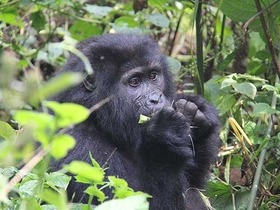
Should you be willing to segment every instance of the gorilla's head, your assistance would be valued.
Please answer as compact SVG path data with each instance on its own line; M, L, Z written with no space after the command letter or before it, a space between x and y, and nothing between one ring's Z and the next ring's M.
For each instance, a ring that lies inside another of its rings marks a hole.
M90 119L94 126L111 136L116 141L127 144L128 142L135 141L127 138L133 136L139 136L140 125L138 125L138 121L140 114L149 116L166 106L170 106L175 90L171 74L168 69L166 58L161 52L156 42L147 36L134 35L130 34L110 34L106 35L93 37L80 43L77 48L88 58L94 71L93 75L87 76L83 83L60 94L55 97L56 100L62 102L72 102L84 105L89 108L106 98L109 97L109 102L93 113ZM85 71L84 63L76 56L72 54L62 71ZM123 131L127 132L126 136Z

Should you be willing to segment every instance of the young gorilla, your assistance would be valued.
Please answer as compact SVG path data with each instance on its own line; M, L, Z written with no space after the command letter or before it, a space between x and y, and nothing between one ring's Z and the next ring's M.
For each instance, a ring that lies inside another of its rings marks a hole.
M133 189L149 193L153 197L150 201L150 209L157 210L165 209L169 210L200 209L206 209L198 191L204 186L210 165L216 158L219 143L218 132L218 118L215 110L200 96L176 95L173 81L167 65L166 58L162 55L156 42L146 36L118 34L110 34L91 38L79 44L78 49L88 57L94 71L94 76L88 76L83 83L59 94L51 99L61 102L74 102L89 108L108 97L109 101L95 112L84 122L74 127L69 132L77 141L76 147L64 159L53 163L53 168L58 169L73 160L81 160L90 162L89 151L98 162L108 168L105 174L117 176L126 180ZM67 190L70 199L74 194L74 202L87 202L83 192L86 186L72 180ZM70 71L86 71L83 63L75 54L71 56L61 72ZM143 124L137 123L141 114L151 117L149 121Z

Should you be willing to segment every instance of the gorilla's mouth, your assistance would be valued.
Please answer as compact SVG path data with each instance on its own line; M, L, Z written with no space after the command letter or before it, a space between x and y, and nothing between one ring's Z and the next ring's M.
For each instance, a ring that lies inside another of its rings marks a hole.
M139 107L139 109L137 113L138 116L143 115L144 115L151 118L152 117L158 112L164 108L162 107L161 107L150 109L152 108L145 106L141 106L143 107Z

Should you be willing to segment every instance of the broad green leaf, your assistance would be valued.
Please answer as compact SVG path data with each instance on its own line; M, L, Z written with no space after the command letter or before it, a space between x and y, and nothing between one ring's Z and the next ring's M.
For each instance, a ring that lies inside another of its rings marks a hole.
M53 139L52 140L51 148L50 153L55 159L60 159L66 156L69 150L73 148L74 148L75 144L76 143L74 138L72 136L65 134L61 134L63 135L55 135Z
M97 197L99 202L103 202L106 198L106 195L100 190L95 186L89 186L84 192L88 194L89 195L91 195Z
M162 28L166 28L168 27L170 22L168 18L167 17L163 15L158 13L159 14L155 14L147 15L146 19L147 17L147 21L148 20L155 25L160 27Z
M38 31L42 30L43 29L44 29L46 22L45 16L44 15L42 11L37 11L33 13L32 13L30 17L32 20L32 26Z
M76 104L72 103L60 103L53 101L47 101L43 103L54 112L56 121L56 125L60 128L66 127L71 125L79 123L83 121L89 117L90 111L86 108L81 105Z
M110 182L111 186L115 187L116 188L120 187L122 188L126 188L128 187L128 183L123 179L114 177L115 176L109 176L108 179Z
M16 131L7 123L3 121L0 121L0 136L1 136L5 139L9 139L13 137L15 135Z
M149 208L149 204L147 200L147 196L143 195L136 195L132 196L122 199L116 199L108 201L96 207L95 210L107 210L111 209L118 210L148 210Z
M275 91L278 89L274 86L270 85L264 85L263 84L262 89L265 89L269 91Z
M41 198L48 203L54 205L57 209L61 209L64 210L68 209L67 206L67 197L65 191L62 191L58 192L48 189L44 188L41 195Z
M102 6L92 5L86 4L85 10L94 16L98 18L103 18L103 17L108 15L113 9L113 8L106 6Z
M122 16L118 18L114 21L115 24L120 27L125 26L132 28L140 26L139 25L139 23L135 21L133 16Z
M178 74L179 70L180 71L182 64L181 66L181 62L176 59L171 57L167 57L167 61L170 69L171 71L174 75Z
M65 169L71 173L77 175L79 175L94 182L95 183L102 183L104 178L104 172L102 169L94 167L87 163L80 161L72 161L71 163L65 166Z
M252 17L257 13L257 11L254 0L214 0L214 1L217 5L221 9L223 13L233 20L237 22L244 22L251 18Z
M247 96L252 99L254 99L254 98L256 94L257 90L254 84L246 82L242 83L240 83L234 84L232 85L235 91L239 93Z
M255 15L257 14L257 9L254 0L214 0L214 1L224 14L234 21L237 22L243 22L243 23L247 21ZM274 20L277 18L280 11L280 3L276 4L267 11L264 11L263 13L266 19L267 23L273 31L273 27L278 27L278 23ZM262 32L263 30L259 20L258 16L249 26L251 30L259 31ZM267 7L271 4L275 2L274 0L269 0L265 1L260 1L261 5L263 9Z
M71 26L69 30L71 34L71 35L74 39L79 40L79 41L84 40L94 35L99 35L102 33L102 29L97 25L95 24L82 21L75 21L72 26Z
M29 125L36 129L41 128L52 127L54 126L54 117L51 115L44 113L38 113L33 111L21 110L17 110L14 115L14 119L21 125ZM53 126L51 126L52 124Z
M91 180L79 175L77 175L75 176L76 182L87 184L91 184L93 182Z
M16 13L1 12L0 15L0 21L2 21L8 24L14 25L15 26L22 27L24 26L24 22L20 19L19 18L18 14Z
M221 89L226 88L224 87L232 86L232 85L237 83L237 81L231 78L226 78L226 80L225 78L221 84Z
M64 73L52 79L45 84L40 88L38 90L34 90L30 96L30 100L31 104L38 104L41 100L45 99L62 91L81 82L83 80L83 76L81 74L77 73Z
M39 181L37 180L29 180L31 181L27 181L20 185L18 189L19 189L19 194L20 192L21 196L25 197L25 198L30 196L31 195L35 195L35 190L37 187L39 183Z
M58 187L64 189L64 191L67 187L71 179L71 177L63 173L59 172L55 172L51 173L46 173L45 177L46 181L46 183L50 186L54 188L54 187Z
M277 113L278 112L269 105L270 104L264 103L258 103L254 105L253 113L256 117L257 116L261 114L265 114L268 115Z

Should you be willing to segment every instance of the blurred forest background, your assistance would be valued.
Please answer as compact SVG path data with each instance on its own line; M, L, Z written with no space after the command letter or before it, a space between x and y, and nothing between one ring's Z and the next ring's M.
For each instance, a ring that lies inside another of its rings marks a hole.
M0 0L0 209L42 210L65 209L108 209L111 204L115 209L147 209L147 194L132 191L124 180L114 177L104 180L104 170L92 159L92 165L77 161L71 163L59 172L47 173L50 157L58 159L64 157L76 143L72 138L60 131L87 118L89 110L77 105L64 105L45 101L46 98L70 86L81 82L82 76L74 74L68 74L51 80L51 75L64 64L70 52L80 54L74 47L77 42L92 36L108 33L135 33L148 34L158 41L163 52L167 55L171 70L175 76L178 92L194 93L202 95L219 110L221 122L221 149L206 189L201 191L204 198L210 200L213 209L233 210L242 209L280 209L280 113L279 109L280 87L279 81L280 71L280 0L136 0L132 1L98 0ZM70 179L66 172L75 173L77 181L90 183L86 192L91 198L96 197L103 202L100 206L94 207L89 204L71 204L67 202L65 189ZM108 201L102 191L103 187L111 187L115 198ZM43 111L47 107L54 111L54 117ZM36 150L35 146L38 141L42 144L42 148Z

